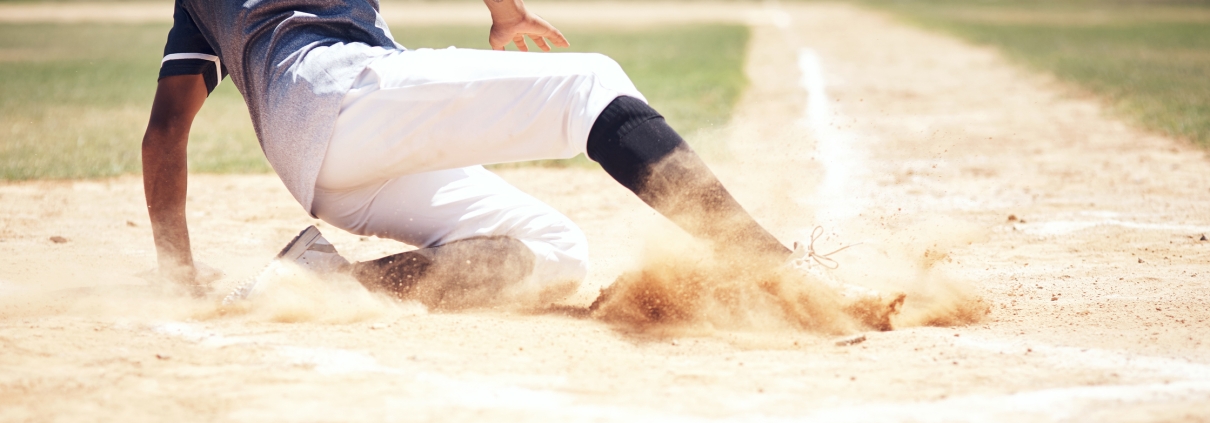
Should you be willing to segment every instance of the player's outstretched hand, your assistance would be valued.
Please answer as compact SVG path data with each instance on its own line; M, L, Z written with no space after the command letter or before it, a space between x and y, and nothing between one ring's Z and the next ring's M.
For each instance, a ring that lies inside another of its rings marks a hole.
M550 44L564 48L569 47L569 43L560 31L541 18L531 13L526 12L513 18L505 19L494 19L489 36L489 42L493 50L504 50L506 45L511 42L521 51L529 51L524 39L527 35L542 51L551 51Z

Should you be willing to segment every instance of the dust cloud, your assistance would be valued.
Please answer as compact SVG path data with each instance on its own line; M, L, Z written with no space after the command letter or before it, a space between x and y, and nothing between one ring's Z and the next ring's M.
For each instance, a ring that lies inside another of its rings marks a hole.
M17 319L53 316L108 317L179 320L191 318L196 315L208 313L215 309L215 305L192 298L180 288L129 284L112 284L81 287L65 281L43 281L38 287L9 292L0 299L0 319Z
M850 222L845 231L854 235L867 234L865 243L847 251L842 257L845 262L836 272L837 277L847 282L882 291L895 290L907 295L901 311L891 319L893 324L897 328L920 326L954 326L978 323L990 312L990 303L979 295L972 281L955 273L955 254L965 247L986 240L988 236L987 229L975 224L952 220L928 220L920 222L893 225Z
M653 231L637 269L623 274L598 297L588 310L591 317L616 326L618 330L675 336L708 334L717 331L745 332L798 331L833 335L919 326L953 326L979 322L990 308L969 282L948 272L945 266L953 261L952 252L985 236L979 228L948 223L921 224L888 233L882 243L865 243L835 256L843 265L828 274L843 286L789 266L770 266L755 257L745 257L734 249L718 249L701 241L668 226L665 232ZM108 283L79 288L78 281L60 281L32 289L8 292L0 300L0 319L52 316L117 317L150 321L169 320L201 321L226 320L292 323L344 324L397 318L428 313L426 306L417 301L402 301L388 294L369 291L350 275L318 276L290 264L275 261L262 272L256 292L248 299L223 307L218 300L237 284L234 280L218 280L209 296L200 299L170 284ZM870 288L881 295L853 297L843 287Z
M953 326L978 322L990 310L969 282L949 274L939 265L948 261L951 250L976 241L981 235L977 228L952 225L944 226L915 226L893 234L883 245L862 245L837 258L843 261L842 269L827 272L832 282L790 266L766 268L756 258L737 256L734 250L723 253L701 241L663 234L651 238L639 269L624 274L604 290L591 308L593 317L630 331L671 336L709 333L713 331L772 331L793 330L832 335L918 326ZM867 296L851 294L867 288L877 291Z
M258 277L259 281L249 298L226 306L218 306L212 313L198 317L213 318L240 318L256 321L287 323L314 322L318 323L343 324L374 320L392 319L406 315L426 314L425 306L412 301L402 302L383 294L368 291L350 275L336 274L320 276L292 264L273 260Z
M223 306L220 300L238 281L222 279L211 286L212 292L202 297L195 296L188 290L167 282L137 284L129 283L111 283L80 287L77 281L44 281L39 288L8 292L0 298L0 319L48 317L52 316L105 317L151 321L202 321L224 319L288 323L310 322L328 324L343 324L377 320L388 320L403 316L427 313L425 307L415 302L401 302L381 294L371 293L350 276L331 275L321 278L296 266L274 261L262 273L257 295L235 304Z

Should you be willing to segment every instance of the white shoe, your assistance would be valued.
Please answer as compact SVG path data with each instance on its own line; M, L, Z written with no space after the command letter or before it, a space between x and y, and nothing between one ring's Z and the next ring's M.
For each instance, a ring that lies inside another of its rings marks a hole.
M292 263L302 268L321 275L337 272L346 268L350 263L338 253L333 245L324 238L316 227L312 225L305 229L296 236L258 276L241 284L225 297L221 304L229 305L240 300L246 299L256 291L262 280L271 276L282 269L281 263Z
M837 268L840 264L828 257L853 245L846 246L827 254L820 254L814 251L814 242L824 233L820 226L813 232L811 244L804 245L795 242L793 253L785 265L789 267L805 273L823 285L832 289L846 301L845 310L848 314L858 319L871 328L883 331L893 330L891 317L899 312L906 298L904 293L894 292L885 295L877 290L840 281L831 274L830 270Z
M277 256L277 260L292 262L301 267L319 274L326 274L340 271L350 264L346 259L339 255L334 246L324 238L316 227L312 225L305 229L289 243Z
M810 245L805 246L795 241L793 252L786 265L809 275L824 285L832 289L843 297L850 300L873 299L881 298L881 294L877 291L866 287L842 282L830 273L830 270L835 269L836 262L824 255L817 254Z

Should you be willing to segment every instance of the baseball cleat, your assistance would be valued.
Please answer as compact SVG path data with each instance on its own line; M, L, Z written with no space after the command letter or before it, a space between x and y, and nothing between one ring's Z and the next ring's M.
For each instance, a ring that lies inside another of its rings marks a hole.
M261 287L261 282L281 270L283 263L292 263L302 268L321 275L341 271L351 264L338 253L333 245L325 239L316 227L312 225L305 229L285 246L277 256L258 276L239 285L223 299L223 305L228 305L251 296Z
M828 272L836 267L836 262L828 257L815 253L811 247L795 242L793 252L787 266L800 271L809 275L814 279L834 290L844 298L855 300L881 296L878 291L861 286L842 282Z
M291 262L303 268L319 274L325 274L339 271L350 264L347 260L340 256L333 245L324 238L316 227L312 225L305 229L289 243L285 247L277 256L277 260Z
M836 292L845 303L844 308L847 313L873 328L884 331L893 329L890 318L898 312L906 298L905 294L896 292L885 294L873 289L858 285L842 282L829 272L840 265L830 256L854 245L846 246L826 254L817 253L814 249L814 241L819 238L823 231L821 227L817 227L813 233L811 243L804 245L796 242L791 256L785 266L804 273L814 280Z

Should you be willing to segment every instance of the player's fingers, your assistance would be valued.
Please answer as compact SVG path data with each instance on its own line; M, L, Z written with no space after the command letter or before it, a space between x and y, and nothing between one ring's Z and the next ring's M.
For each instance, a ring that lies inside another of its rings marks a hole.
M543 37L533 35L529 35L530 39L543 51L550 51L551 49Z
M517 47L519 51L526 52L529 50L524 40L524 37L520 34L516 34L513 39L513 44Z
M489 44L492 50L504 50L508 40L503 37L498 36L494 30L489 34Z
M570 47L569 41L565 37L559 30L552 28L552 32L546 36L555 46L565 48Z

